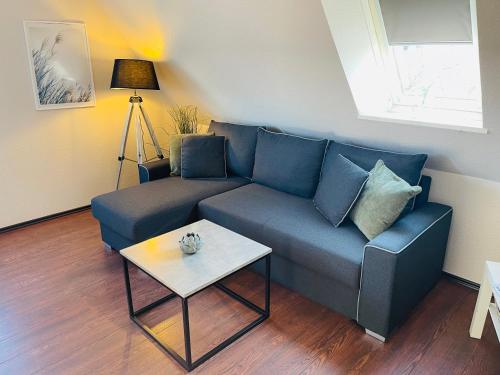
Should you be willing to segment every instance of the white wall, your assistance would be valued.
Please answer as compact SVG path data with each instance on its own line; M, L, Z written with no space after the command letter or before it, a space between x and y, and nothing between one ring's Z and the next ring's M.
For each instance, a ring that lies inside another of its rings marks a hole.
M149 30L142 35L151 35L164 46L164 56L160 63L166 95L178 101L198 104L217 119L244 123L273 125L296 133L323 136L397 150L427 152L430 156L427 166L434 179L431 197L436 200L452 205L455 209L452 233L445 267L446 271L477 282L481 276L482 265L485 259L500 259L500 233L497 229L500 218L500 188L496 181L500 181L500 105L500 73L500 50L498 46L500 2L493 0L478 0L479 36L485 126L490 130L488 136L455 131L359 120L357 113L321 4L320 0L213 0L204 2L192 0L141 1L141 18L136 17L134 1L104 0L114 11L124 33L130 34L134 30ZM135 38L132 48L139 48L142 40Z
M425 173L433 178L430 200L451 205L454 209L451 230L445 263L444 270L450 273L480 283L482 276L485 259L500 261L500 183L482 179L434 170L426 170Z
M114 189L118 149L129 93L125 91L110 91L109 86L114 58L135 56L136 52L130 49L127 38L121 34L111 18L104 12L98 0L76 2L70 1L25 0L3 4L0 14L0 45L2 45L0 66L0 228L24 221L89 204L90 199L96 195ZM85 21L87 27L96 89L97 107L44 111L36 111L34 101L22 20ZM167 120L161 93L146 92L144 96L153 121L159 125ZM125 185L136 182L136 170L131 165L125 169ZM130 154L135 152L132 148Z

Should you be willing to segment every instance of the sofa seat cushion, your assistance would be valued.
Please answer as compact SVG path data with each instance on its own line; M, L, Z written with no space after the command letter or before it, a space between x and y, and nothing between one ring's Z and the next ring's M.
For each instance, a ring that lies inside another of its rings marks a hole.
M92 199L92 211L94 216L103 224L123 236L135 242L139 242L182 226L196 218L196 206L200 200L247 184L248 180L238 177L223 179L190 180L177 177L169 177L101 195Z
M252 184L203 200L199 203L198 211L199 217L207 219L273 248L273 253L352 288L359 289L359 280L364 246L367 242L366 238L350 221L341 227L335 228L319 213L311 200L275 190L258 184Z

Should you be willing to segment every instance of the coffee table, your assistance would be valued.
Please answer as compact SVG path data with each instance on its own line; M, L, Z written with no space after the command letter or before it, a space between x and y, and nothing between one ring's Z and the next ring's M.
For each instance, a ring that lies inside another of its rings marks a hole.
M127 299L130 318L182 366L187 370L191 371L248 332L270 316L270 286L271 248L265 246L207 220L202 220L119 251L123 261ZM259 314L258 318L197 359L192 359L188 302L189 298L211 286L216 287ZM139 320L139 315L177 297L181 298L185 349L185 359L163 341L147 326ZM220 283L224 279L242 269L261 260L265 260L265 296L264 309L258 306ZM172 293L138 310L134 310L129 275L128 262L133 263L144 272L170 290ZM188 232L198 233L203 241L203 247L196 254L190 255L183 254L179 248L178 240Z

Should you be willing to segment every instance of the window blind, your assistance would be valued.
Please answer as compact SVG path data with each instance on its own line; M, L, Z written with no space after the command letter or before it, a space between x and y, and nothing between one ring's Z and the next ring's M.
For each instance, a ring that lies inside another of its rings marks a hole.
M402 44L423 44L446 43L472 43L472 37L470 0L379 0L380 6L389 44L393 45Z

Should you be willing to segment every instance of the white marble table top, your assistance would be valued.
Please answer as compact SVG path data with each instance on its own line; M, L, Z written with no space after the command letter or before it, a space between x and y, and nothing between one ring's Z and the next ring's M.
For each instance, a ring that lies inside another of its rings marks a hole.
M202 220L121 250L121 255L148 273L181 297L186 298L204 288L259 259L270 253L272 249L207 220ZM178 242L187 232L194 232L199 234L203 242L203 246L196 254L186 255L180 250Z

